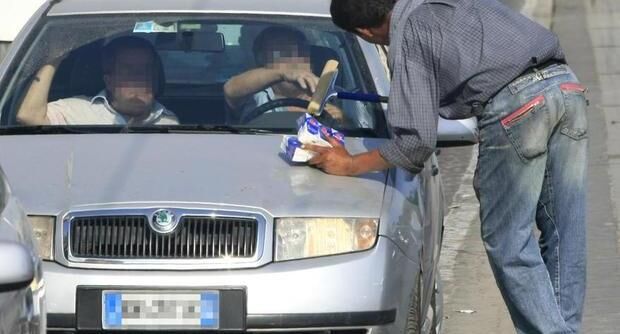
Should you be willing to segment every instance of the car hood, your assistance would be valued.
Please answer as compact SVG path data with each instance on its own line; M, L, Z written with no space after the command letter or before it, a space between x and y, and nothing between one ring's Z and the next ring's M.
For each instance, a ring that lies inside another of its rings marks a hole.
M260 208L275 216L330 216L379 217L385 188L386 173L378 172L359 177L335 177L306 166L292 166L279 154L282 135L190 134L100 134L72 135L28 135L0 137L0 161L16 195L21 201L29 214L58 214L81 206L138 203L169 205L176 203ZM346 147L352 152L360 152L380 146L380 140L348 138Z

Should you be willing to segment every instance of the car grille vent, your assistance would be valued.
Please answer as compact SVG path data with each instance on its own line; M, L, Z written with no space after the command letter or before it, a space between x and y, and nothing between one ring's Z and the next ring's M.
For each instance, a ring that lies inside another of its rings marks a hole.
M70 237L70 247L72 256L80 258L113 259L211 259L234 258L251 258L256 254L258 225L256 219L205 217L182 217L176 230L170 234L161 234L152 230L146 216L96 216L94 217L76 217L71 220Z

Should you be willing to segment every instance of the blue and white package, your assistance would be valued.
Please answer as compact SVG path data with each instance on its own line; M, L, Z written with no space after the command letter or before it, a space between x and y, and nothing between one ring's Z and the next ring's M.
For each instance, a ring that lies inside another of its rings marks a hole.
M326 135L336 139L342 145L344 145L344 135L340 132L334 129L327 127L320 123L317 119L306 113L305 115L298 120L298 140L303 144L310 144L320 146L329 147L333 146L327 141Z
M281 146L281 150L285 155L288 161L296 163L305 163L312 159L317 153L303 149L303 145L313 145L327 147L333 147L327 140L326 135L336 139L340 144L344 145L344 135L338 131L323 125L316 119L307 113L298 120L298 136L284 136Z
M291 162L298 163L303 163L307 162L313 158L316 154L313 152L306 150L302 148L303 144L298 140L298 137L294 136L284 136L281 146L281 150L285 155L287 160Z

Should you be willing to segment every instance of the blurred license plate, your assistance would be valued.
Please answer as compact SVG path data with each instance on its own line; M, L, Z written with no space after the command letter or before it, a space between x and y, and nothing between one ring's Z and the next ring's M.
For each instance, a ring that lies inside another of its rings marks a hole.
M102 291L102 328L114 330L121 329L139 330L158 329L219 329L219 318L220 296L218 291Z

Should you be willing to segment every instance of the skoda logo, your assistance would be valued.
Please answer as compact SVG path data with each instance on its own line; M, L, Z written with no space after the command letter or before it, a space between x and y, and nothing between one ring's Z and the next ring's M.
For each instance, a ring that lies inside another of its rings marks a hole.
M155 231L162 234L172 233L176 227L178 222L177 222L176 218L173 213L169 210L161 209L154 212L151 219L151 226L153 229Z

